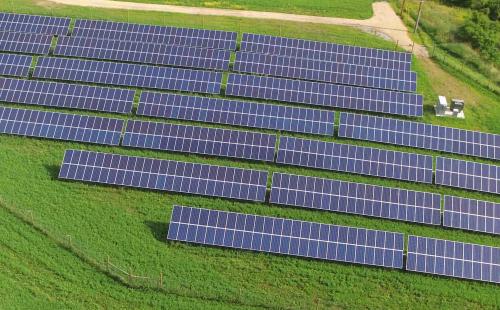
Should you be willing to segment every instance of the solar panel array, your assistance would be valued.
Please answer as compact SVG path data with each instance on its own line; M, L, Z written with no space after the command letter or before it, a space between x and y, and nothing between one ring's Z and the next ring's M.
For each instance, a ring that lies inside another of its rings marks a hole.
M466 189L497 194L500 194L500 166L485 164L474 162L441 157L437 157L435 183L441 185Z
M432 183L433 171L433 158L431 156L378 149L374 148L304 139L283 136L280 137L279 148L276 161L278 163L322 169L368 175L417 182L428 183Z
M452 196L444 196L444 210L443 225L449 227L457 228L500 235L500 203L491 202Z
M230 51L224 50L207 49L184 46L170 45L131 41L123 41L99 39L80 37L61 37L58 40L54 54L57 55L120 61L165 65L196 68L222 70L229 70Z
M52 37L51 35L28 33L4 32L0 32L0 51L15 52L33 54L48 54L51 46Z
M410 93L397 92L393 91L358 87L279 78L260 76L244 75L231 73L228 78L226 93L228 95L273 100L296 103L343 108L347 109L362 110L382 113L403 115L410 116L423 116L423 99L421 95Z
M206 71L153 66L110 62L48 57L40 57L34 72L34 77L43 78L84 82L150 88L219 94L222 80L222 73Z
M314 209L363 215L405 221L436 225L441 225L440 195L430 193L356 183L327 179L279 173L274 173L270 197L270 203Z
M313 258L395 268L403 268L403 235L398 233L332 225L263 216L186 207L174 206L169 226L167 239L210 245Z
M276 142L276 136L274 135L242 131L223 129L149 122L134 120L129 120L126 129L122 145L133 147L154 149L210 155L266 161L273 161Z
M267 172L263 171L234 168L220 166L164 160L77 150L66 150L58 178L66 179L158 190L246 200L264 201L266 192Z
M411 66L411 54L406 52L400 52L378 49L355 46L343 45L332 43L265 35L244 33L241 44L240 51L253 52L263 54L281 55L300 58L313 59L346 63L373 67L377 67L400 70L410 70Z
M190 46L217 49L236 50L236 45L237 33L233 32L210 30L147 25L117 22L95 20L77 19L71 36L80 37L87 37L125 41L145 42L162 44Z
M16 109L4 107L0 107L0 133L53 139L64 140L111 145L117 145L119 144L124 121L122 120L98 117L32 110Z
M342 112L340 115L339 136L356 139L408 146L446 152L500 160L500 135L434 125L416 122L366 115L355 114Z
M109 88L81 85L31 80L27 80L4 78L0 78L0 101L34 105L99 111L115 113L131 113L135 91L130 90Z
M141 115L186 120L266 129L333 136L334 131L334 112L330 111L266 104L251 102L173 94L150 92L146 91L141 93L137 114Z
M0 75L16 76L23 77L28 77L29 71L33 58L32 56L21 55L13 54L0 54Z
M416 91L416 73L411 71L397 70L382 68L364 66L320 60L315 60L289 57L278 55L271 55L241 52L237 52L234 66L234 70L239 72L252 73L289 78L293 78L324 82L377 88L412 92Z
M488 282L500 283L500 248L467 243L416 236L409 236L407 262L406 269L411 271L476 280Z
M71 19L67 18L43 16L34 15L18 14L6 13L0 12L0 27L1 31L12 32L37 33L55 35L67 35Z

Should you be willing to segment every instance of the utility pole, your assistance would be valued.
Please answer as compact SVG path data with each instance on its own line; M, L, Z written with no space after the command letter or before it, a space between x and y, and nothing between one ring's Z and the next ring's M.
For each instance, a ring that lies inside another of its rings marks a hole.
M416 22L414 30L414 33L416 33L418 28L419 22L421 15L422 8L424 0L420 0L418 13Z
M403 14L405 4L406 0L403 0L401 7L400 14L401 17Z

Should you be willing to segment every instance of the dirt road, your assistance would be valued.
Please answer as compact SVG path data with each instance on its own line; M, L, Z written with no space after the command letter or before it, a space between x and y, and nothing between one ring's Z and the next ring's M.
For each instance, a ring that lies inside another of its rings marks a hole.
M243 18L266 19L300 22L326 24L347 26L359 28L363 30L386 38L398 43L402 47L408 51L412 51L418 56L428 57L428 52L424 47L414 43L409 36L405 26L399 17L387 2L373 2L373 8L374 14L371 18L362 20L313 16L281 13L237 10L207 8L139 3L119 1L103 0L46 0L58 4L115 9L154 11L201 15L226 16Z

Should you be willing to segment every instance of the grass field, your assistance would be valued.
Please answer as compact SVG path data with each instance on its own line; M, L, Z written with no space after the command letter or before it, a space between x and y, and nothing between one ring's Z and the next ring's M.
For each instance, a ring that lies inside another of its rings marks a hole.
M315 0L311 1L305 0L275 0L271 1L261 0L216 0L212 1L194 0L125 0L125 1L145 3L181 5L186 6L232 9L250 10L276 12L293 13L298 14L322 16L339 17L359 19L366 19L372 16L373 13L371 5L374 0L353 0L349 1L335 0Z
M4 237L0 239L0 308L85 308L94 307L117 308L261 308L455 308L496 309L500 303L497 285L438 277L385 269L183 244L165 241L172 204L178 204L393 231L496 246L500 246L498 237L461 231L344 214L311 211L253 203L236 202L228 200L79 183L59 181L57 177L64 150L72 148L169 159L278 171L448 194L500 202L499 197L462 190L339 173L209 157L52 141L1 135L0 140L0 206L0 231ZM39 7L28 0L19 0L14 8L8 3L0 3L0 10L78 17L84 17L266 33L386 48L393 48L392 43L348 28L220 18L187 17L182 15L101 10L52 6ZM416 61L415 68L419 74L419 92L426 94L426 113L424 121L500 133L500 102L497 97L454 80L440 84L438 80L449 76L423 61ZM434 96L450 87L463 87L476 102L468 108L466 122L435 118L430 111ZM95 265L92 261L103 262L109 257L117 265L136 274L154 276L165 273L164 290L130 287ZM355 141L342 140L340 142L437 155L433 152ZM35 227L28 225L14 214L33 214ZM61 243L69 235L78 251Z

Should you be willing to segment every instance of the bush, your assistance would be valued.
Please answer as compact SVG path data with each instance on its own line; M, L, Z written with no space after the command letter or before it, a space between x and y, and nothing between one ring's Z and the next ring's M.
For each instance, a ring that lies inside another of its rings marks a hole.
M461 39L470 43L472 47L479 50L481 54L487 58L496 62L498 61L498 51L499 37L498 33L500 29L496 21L490 21L486 15L476 12L475 11L472 15L459 30L459 36Z

